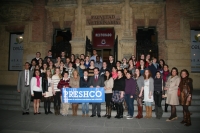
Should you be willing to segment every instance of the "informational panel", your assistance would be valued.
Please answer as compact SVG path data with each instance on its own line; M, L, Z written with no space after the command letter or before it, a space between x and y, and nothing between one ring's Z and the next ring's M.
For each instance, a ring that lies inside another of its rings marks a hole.
M115 35L114 30L113 28L94 28L93 31L93 37L92 42L93 48L113 48L114 44Z
M200 30L196 31L198 30L191 30L191 72L194 73L200 73Z
M10 36L10 40L9 55L9 67L8 69L12 71L18 71L23 69L23 33L11 33Z
M100 88L63 88L62 91L62 102L65 103L100 103L105 102L105 95L104 88L102 87Z

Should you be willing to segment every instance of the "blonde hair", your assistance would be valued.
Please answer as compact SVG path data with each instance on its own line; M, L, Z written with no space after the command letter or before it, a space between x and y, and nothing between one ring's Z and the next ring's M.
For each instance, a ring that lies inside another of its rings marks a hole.
M58 67L56 67L54 73L55 75L56 73L56 69L58 69L60 71L60 68ZM58 74L60 75L58 75L61 80L62 76L61 73Z
M75 70L72 72L73 78L74 76L75 71L77 73L77 77L79 77L79 72L76 70Z

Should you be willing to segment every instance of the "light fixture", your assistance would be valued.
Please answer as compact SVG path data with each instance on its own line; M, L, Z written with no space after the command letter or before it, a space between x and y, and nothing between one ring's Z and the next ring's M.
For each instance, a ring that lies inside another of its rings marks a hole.
M200 34L197 34L197 37L200 37Z

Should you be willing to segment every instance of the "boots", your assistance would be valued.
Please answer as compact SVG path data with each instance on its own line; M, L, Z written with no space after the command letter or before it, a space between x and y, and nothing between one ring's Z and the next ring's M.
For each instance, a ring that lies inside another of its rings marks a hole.
M47 101L44 101L44 106L45 114L48 115L47 108Z
M106 107L106 114L102 117L107 117L108 115L108 108L110 107Z
M148 112L149 110L148 115L149 113L148 118L152 118L152 106L148 106L149 109Z
M146 111L146 115L145 118L148 118L149 116L149 112L148 114L149 109L148 106L145 106Z
M140 108L140 106L136 106L138 107L138 113L136 117L135 115L135 118L139 118Z
M168 104L165 103L165 112L168 112Z
M78 106L78 104L75 104L75 108L74 112L75 116L77 116Z
M112 110L116 110L116 106L114 102L112 100L111 102L112 106Z
M54 114L57 115L58 114L57 110L57 106L55 106L54 109Z
M185 111L183 111L183 120L179 123L183 124L187 123L187 116Z
M121 103L119 103L119 117L117 118L121 119L119 118L123 118L123 112L124 108L123 110L123 104Z
M60 106L57 106L57 114L60 115Z
M76 105L72 104L72 116L75 116L75 106Z
M158 107L158 117L156 118L161 119L163 114L163 110L162 107Z
M112 108L110 105L108 108L108 113L107 118L110 119L111 118L111 114Z
M191 123L190 112L187 112L186 114L187 120L187 124L186 122L185 126L191 126Z
M138 107L139 113L138 119L143 118L143 114L142 116L143 110L143 106L138 106L139 108Z
M120 114L119 107L119 105L117 104L115 104L116 112L117 110L117 116L116 114L115 118L118 118Z
M158 118L158 107L159 106L155 105L155 113L157 120Z

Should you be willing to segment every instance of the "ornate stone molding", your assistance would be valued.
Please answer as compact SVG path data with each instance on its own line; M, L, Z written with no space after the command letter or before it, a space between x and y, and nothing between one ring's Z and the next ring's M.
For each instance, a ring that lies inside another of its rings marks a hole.
M148 4L144 2L145 3L139 3L131 2L131 6L133 10L133 14L136 20L141 20L137 22L140 22L142 19L144 23L145 28L146 27L150 26L149 25L150 20L156 20L161 16L165 3L160 0L162 2L156 3L150 3Z
M32 2L23 0L20 0L16 1L1 1L0 4L0 18L2 22L14 22L25 21L29 20L30 14L33 7Z

